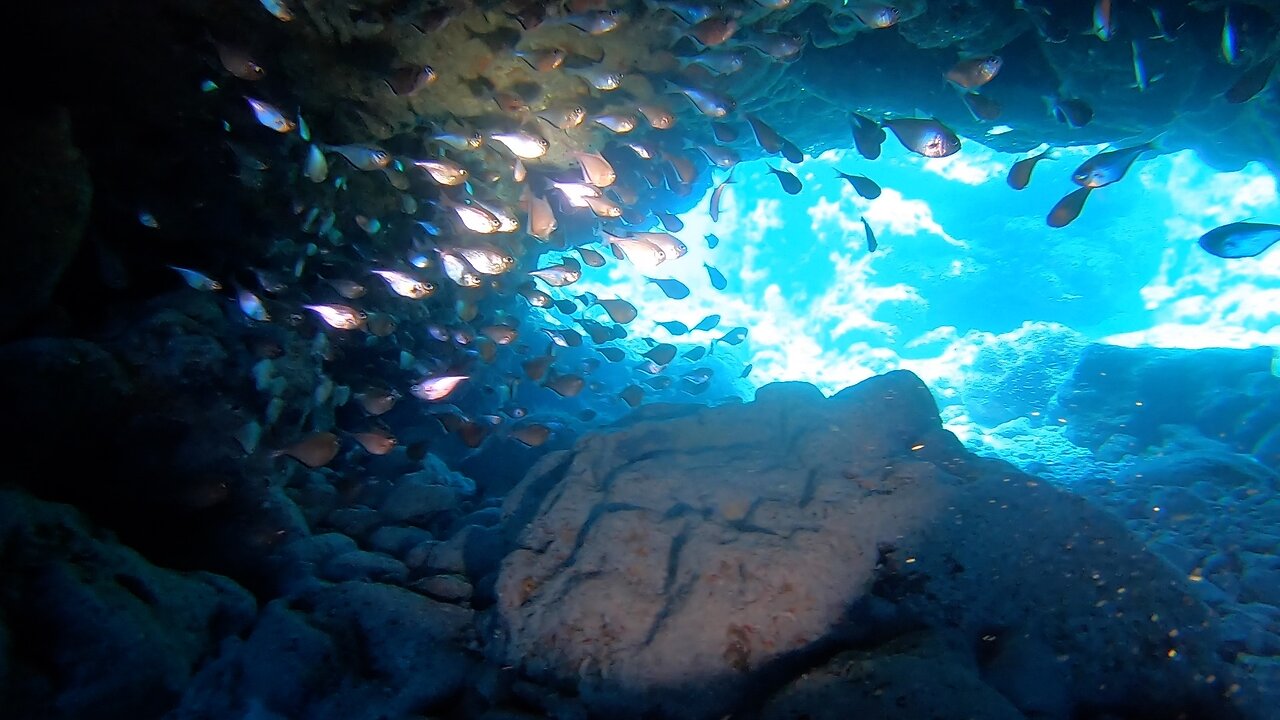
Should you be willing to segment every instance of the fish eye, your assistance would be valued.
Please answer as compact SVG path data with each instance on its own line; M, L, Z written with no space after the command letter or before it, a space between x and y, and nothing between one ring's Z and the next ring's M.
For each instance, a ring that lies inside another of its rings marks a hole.
M515 262L514 258L510 256L504 256L501 261L505 264L513 265Z
M363 320L368 318L368 316L366 312L362 311L357 311L356 315L359 319Z
M422 286L426 292L434 292L436 289L436 284L428 282L422 284Z

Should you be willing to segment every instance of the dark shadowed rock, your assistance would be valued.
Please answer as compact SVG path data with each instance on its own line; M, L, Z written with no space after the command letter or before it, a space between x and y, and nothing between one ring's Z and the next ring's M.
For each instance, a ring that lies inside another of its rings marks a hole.
M973 458L940 424L932 397L916 376L900 371L871 379L825 400L813 387L796 383L765 386L752 404L707 409L582 438L573 451L548 455L509 496L504 512L519 547L507 556L497 579L493 657L580 698L601 716L714 718L754 706L783 686L772 716L832 717L833 708L857 708L874 717L1070 717L1081 712L1126 714L1126 708L1146 704L1163 716L1241 717L1241 709L1219 695L1230 682L1204 629L1207 610L1187 594L1184 581L1150 555L1110 516L1003 463ZM926 692L895 704L876 693L881 684L843 681L849 663L871 663L853 676L888 677L898 670L927 673L928 680L886 679L899 694ZM856 653L817 671L830 680L815 691L813 671L843 650ZM1041 694L1030 687L1051 676L1056 683Z

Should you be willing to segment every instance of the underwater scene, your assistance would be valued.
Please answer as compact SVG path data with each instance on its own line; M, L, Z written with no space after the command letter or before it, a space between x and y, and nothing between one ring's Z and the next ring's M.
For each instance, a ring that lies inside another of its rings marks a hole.
M1280 720L1280 79L1280 4L1272 0L176 0L148 2L54 0L12 8L13 41L27 48L8 76L5 263L0 263L0 419L11 460L0 484L0 718L19 720L590 720Z

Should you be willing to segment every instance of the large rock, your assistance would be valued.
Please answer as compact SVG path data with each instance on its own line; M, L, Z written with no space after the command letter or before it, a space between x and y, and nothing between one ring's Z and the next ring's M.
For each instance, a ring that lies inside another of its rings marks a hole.
M898 371L849 388L829 400L803 383L765 386L751 405L674 412L648 407L626 428L581 439L574 451L548 455L513 492L503 511L519 547L506 557L498 579L490 655L582 699L593 712L614 717L673 716L710 719L751 706L845 647L884 661L903 654L902 637L921 633L925 656L901 667L928 669L937 682L920 683L934 694L913 699L914 715L1016 717L1007 710L1057 717L1152 707L1158 716L1239 717L1243 711L1223 696L1231 675L1211 651L1206 609L1187 594L1184 581L1141 548L1118 522L1083 502L998 462L974 459L941 427L932 398L918 377ZM972 707L939 714L962 684ZM858 707L872 708L874 686L852 684ZM1048 675L1057 679L1048 700L1032 687Z
M0 672L0 690L6 718L133 720L159 717L175 703L202 662L216 651L218 643L250 626L256 608L252 596L227 579L206 573L179 573L155 567L129 549L89 528L71 507L43 502L14 491L0 491Z

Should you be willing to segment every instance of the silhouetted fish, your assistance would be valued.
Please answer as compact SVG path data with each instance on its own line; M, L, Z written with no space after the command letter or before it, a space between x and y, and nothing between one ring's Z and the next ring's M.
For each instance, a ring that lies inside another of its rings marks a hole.
M878 245L875 235L865 217L859 217L864 226L867 248L868 252L873 252L877 249Z
M1059 200L1051 210L1047 218L1047 223L1050 227L1059 228L1068 224L1078 217L1089 194L1093 188L1085 186L1070 193Z
M1048 156L1049 148L1037 155L1022 159L1013 164L1007 177L1007 182L1014 190L1023 190L1029 183L1032 172L1038 162L1045 159L1054 159Z
M879 157L881 152L881 147L887 136L883 128L874 121L856 112L852 112L850 119L856 150L866 159L873 160Z
M1198 243L1206 252L1222 258L1236 258L1253 257L1261 254L1280 240L1280 225L1244 222L1236 222L1212 229L1200 237Z
M947 157L959 151L961 144L957 135L936 119L901 118L884 121L883 126L889 129L908 150L929 158Z
M713 314L705 317L691 329L693 330L708 331L717 327L721 320L721 316L717 314Z
M690 293L689 288L683 283L675 279L658 279L645 277L647 281L656 285L668 298L678 300L687 298Z
M787 193L791 195L795 195L799 193L803 187L801 181L793 173L775 168L770 165L766 165L770 172L777 177L782 189Z
M858 195L866 199L874 199L879 197L882 192L881 188L875 182L864 176L860 175L850 175L836 170L838 176L848 181Z
M715 289L720 290L724 290L727 286L727 281L724 275L716 268L708 264L704 263L704 267L707 271L709 276L710 282Z

